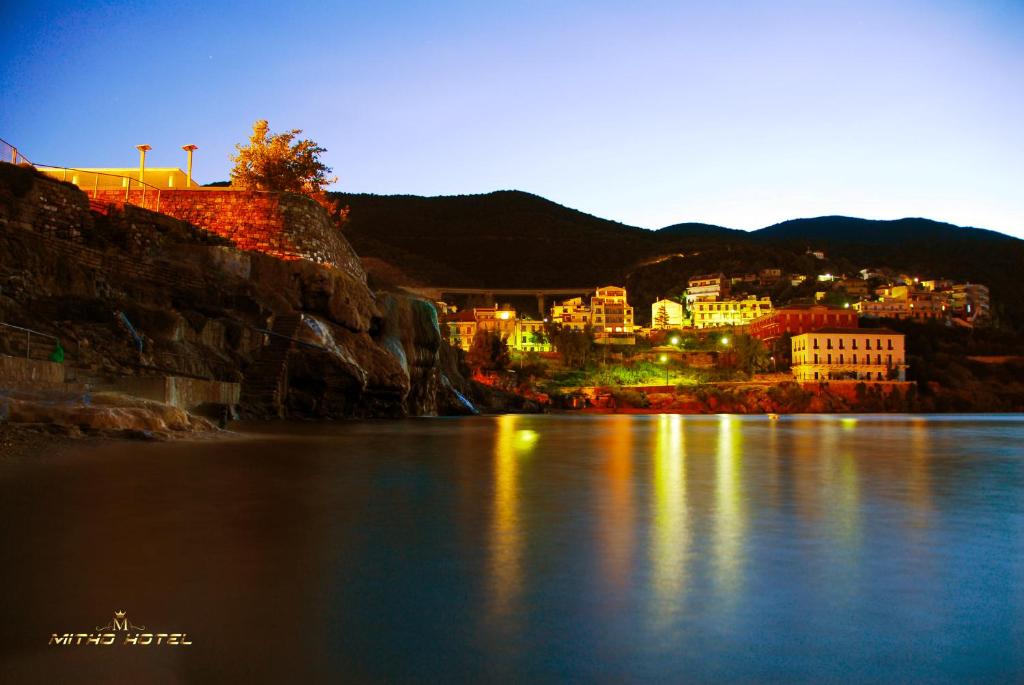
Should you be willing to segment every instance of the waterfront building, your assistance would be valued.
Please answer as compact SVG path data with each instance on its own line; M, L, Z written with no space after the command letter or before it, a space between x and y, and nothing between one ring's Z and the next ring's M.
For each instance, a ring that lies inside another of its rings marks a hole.
M633 307L628 304L626 289L616 286L606 286L598 289L590 301L591 319L596 342L600 344L635 344Z
M752 321L749 329L752 336L769 343L786 334L797 335L825 327L857 329L858 325L858 312L848 308L818 304L795 304L775 309L767 314Z
M667 299L660 299L651 304L651 328L663 330L668 329L675 329L683 327L685 322L685 310L682 304L676 301Z
M773 310L770 298L766 297L760 298L751 297L741 300L699 300L693 303L693 317L694 327L698 329L722 327L727 326L744 326L749 324L757 318L770 314Z
M553 323L575 330L581 331L591 324L591 311L589 306L585 304L582 297L575 297L553 306L550 313L550 318Z
M729 279L722 273L708 274L695 276L689 279L686 294L687 305L699 300L718 300L727 296L729 292Z
M820 329L794 336L792 340L792 370L794 378L798 382L838 380L869 380L874 381L895 380L904 381L906 369L904 342L903 334L885 329L855 329L834 327Z

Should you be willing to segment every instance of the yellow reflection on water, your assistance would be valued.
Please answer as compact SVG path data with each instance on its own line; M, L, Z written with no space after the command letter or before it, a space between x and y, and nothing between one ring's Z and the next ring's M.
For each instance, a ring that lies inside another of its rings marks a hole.
M742 550L746 525L745 518L746 513L742 477L742 435L739 419L730 415L720 415L716 459L716 510L714 532L714 553L715 575L721 597L734 600L742 580Z
M493 615L503 617L513 612L515 603L521 594L523 580L522 575L523 532L520 518L519 485L521 459L529 454L537 444L538 436L535 431L518 429L520 417L515 415L503 415L497 418L497 432L494 447L494 492L490 542L491 611Z
M680 610L685 598L688 556L691 542L686 497L686 448L683 417L679 415L663 415L659 416L656 432L652 474L654 501L650 547L653 582L653 605L651 613L657 628L664 627Z
M614 594L609 599L624 600L630 581L634 541L633 458L633 440L636 422L633 417L626 415L608 416L608 430L602 434L603 442L601 447L606 456L604 468L607 485L605 495L607 499L600 508L601 514L600 529L603 551L600 557L609 591Z

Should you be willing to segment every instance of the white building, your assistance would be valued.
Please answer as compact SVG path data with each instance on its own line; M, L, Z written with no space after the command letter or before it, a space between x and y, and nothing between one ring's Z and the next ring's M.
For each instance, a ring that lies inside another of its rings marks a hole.
M684 326L685 309L681 303L667 299L660 299L651 304L651 328L664 330L667 329L676 329Z

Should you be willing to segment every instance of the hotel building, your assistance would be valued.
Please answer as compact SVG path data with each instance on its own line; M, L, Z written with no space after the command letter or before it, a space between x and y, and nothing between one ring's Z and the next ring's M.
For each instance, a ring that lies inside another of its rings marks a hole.
M869 380L874 381L895 380L904 381L906 368L903 334L885 329L822 328L818 330L794 336L792 340L792 372L797 382L839 380Z
M635 344L633 307L628 304L626 292L624 288L616 286L598 288L590 303L591 319L596 342L602 344Z

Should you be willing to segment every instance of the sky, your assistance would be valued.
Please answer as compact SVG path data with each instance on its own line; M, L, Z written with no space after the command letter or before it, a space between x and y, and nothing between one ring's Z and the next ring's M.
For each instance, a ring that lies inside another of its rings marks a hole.
M743 0L704 2L569 0L283 3L239 2L0 2L5 38L0 44L0 136L37 163L77 167L137 165L136 144L152 144L147 166L185 166L182 144L198 144L193 175L200 183L227 179L234 145L247 139L254 119L267 118L273 131L299 128L329 150L323 158L339 178L335 190L384 194L452 195L518 188L595 215L651 229L691 220L750 230L793 218L837 214L883 219L919 216L1024 236L1024 0L843 1Z

